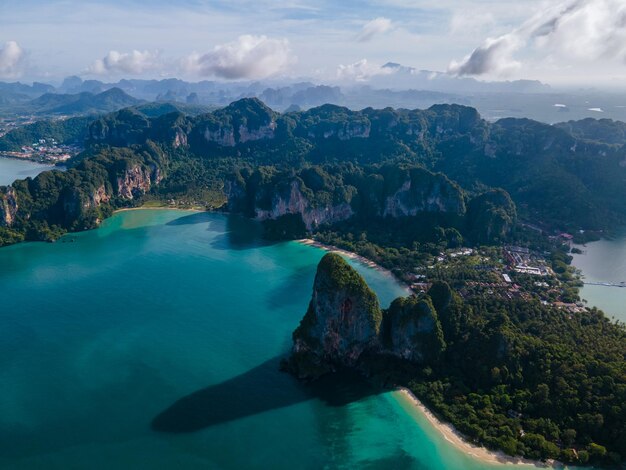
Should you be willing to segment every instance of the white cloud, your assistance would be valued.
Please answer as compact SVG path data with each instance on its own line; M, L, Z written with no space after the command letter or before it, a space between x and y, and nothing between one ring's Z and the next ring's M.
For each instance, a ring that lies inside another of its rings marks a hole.
M21 76L25 67L25 60L26 56L24 51L16 41L8 41L0 50L0 78L9 79L14 79Z
M352 64L346 65L339 65L337 71L337 78L341 80L364 82L375 76L394 73L391 68L385 68L368 62L367 59L362 59Z
M494 73L500 75L507 75L520 68L521 64L513 59L513 54L523 46L523 43L517 35L513 34L507 34L494 39L488 38L483 45L477 48L460 62L452 61L448 69L449 72L456 75L481 75L489 73Z
M137 75L158 69L161 65L159 52L142 51L134 50L128 53L121 53L112 49L104 58L96 60L88 69L86 72L99 75L112 73L131 74Z
M275 39L264 36L242 35L235 41L217 46L210 52L203 55L193 54L182 61L182 66L184 70L203 76L211 76L228 79L261 79L284 71L288 65L292 64L295 60L291 53L289 42L285 39Z
M623 0L569 0L544 9L510 32L495 38L489 38L460 62L452 61L448 69L450 73L458 75L476 75L491 74L504 75L522 65L514 59L514 54L523 49L532 49L535 53L552 59L557 56L570 61L574 60L589 63L601 61L615 61L626 63L626 5Z
M365 24L359 33L356 38L358 42L366 42L371 40L374 36L385 33L391 29L393 25L390 19L383 17L379 17L372 20Z

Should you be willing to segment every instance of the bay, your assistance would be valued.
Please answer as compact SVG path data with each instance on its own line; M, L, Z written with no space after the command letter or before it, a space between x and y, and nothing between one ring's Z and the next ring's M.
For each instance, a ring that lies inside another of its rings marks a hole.
M626 281L626 235L622 234L611 240L604 239L599 241L589 243L584 246L578 246L584 254L575 254L572 264L583 272L584 282L601 283L613 283L617 284ZM626 322L626 288L592 285L586 285L581 289L580 296L587 301L589 306L595 306L603 310L608 317Z
M27 177L33 177L44 171L50 170L55 168L54 166L30 161L17 159L0 157L0 185L8 185L17 179L23 179Z
M429 422L397 392L382 393L351 381L305 386L279 370L279 360L290 352L291 334L307 308L317 264L324 251L295 243L262 244L258 239L258 225L244 219L213 214L160 210L118 212L95 231L69 235L54 244L28 243L0 249L0 467L14 469L204 468L227 469L369 468L384 469L477 469L502 467L478 461L449 444ZM351 260L385 305L406 292L393 278ZM167 432L155 432L150 424L165 412Z

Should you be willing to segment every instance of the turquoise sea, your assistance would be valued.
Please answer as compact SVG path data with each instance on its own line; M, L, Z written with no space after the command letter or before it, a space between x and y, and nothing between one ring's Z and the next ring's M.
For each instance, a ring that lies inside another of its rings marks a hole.
M0 186L10 184L17 179L23 179L27 177L33 177L42 172L53 169L53 166L29 161L9 158L4 158L0 157Z
M31 243L0 249L0 469L303 469L336 468L477 470L496 466L482 464L451 446L398 392L378 393L361 383L332 381L306 387L278 369L279 361L290 350L291 336L307 307L317 263L324 251L292 242L267 245L257 239L258 226L247 220L214 214L161 210L118 212L98 230L66 236L55 244ZM354 263L386 305L404 291L390 276Z

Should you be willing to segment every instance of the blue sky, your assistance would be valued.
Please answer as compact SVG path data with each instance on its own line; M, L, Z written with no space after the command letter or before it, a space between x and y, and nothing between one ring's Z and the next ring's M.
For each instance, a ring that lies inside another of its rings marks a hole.
M186 0L180 1L98 0L0 0L0 79L41 79L56 80L70 74L78 74L86 78L115 79L123 76L154 77L176 76L189 79L255 79L281 76L314 78L322 81L345 80L364 80L380 72L380 65L392 61L417 68L472 75L486 79L530 78L559 83L585 84L623 79L626 74L626 48L622 47L626 38L626 6L624 0L527 0L523 2L503 0L375 0L355 1ZM553 18L554 28L545 34L543 20Z

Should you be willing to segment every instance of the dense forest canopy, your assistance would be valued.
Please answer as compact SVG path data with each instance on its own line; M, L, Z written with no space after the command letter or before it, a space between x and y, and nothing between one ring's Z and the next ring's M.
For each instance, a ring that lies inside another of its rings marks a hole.
M0 188L0 246L27 240L54 240L66 232L94 228L115 209L154 201L179 207L220 208L264 221L265 237L277 239L303 238L315 232L320 240L340 243L393 269L409 270L445 249L465 245L497 246L518 238L518 219L552 230L608 230L626 221L626 152L623 125L609 120L572 122L551 126L524 119L505 119L489 124L472 108L456 105L438 105L425 110L365 109L359 112L328 104L302 112L276 113L256 99L243 99L215 112L192 115L162 107L129 108L86 122L83 118L35 125L5 136L4 145L16 145L40 132L56 133L59 139L85 139L85 151L70 161L67 172L52 171ZM611 464L625 458L626 386L624 329L593 309L574 317L534 299L503 299L481 294L460 298L454 290L476 275L460 268L440 273L441 280L419 297L395 301L370 330L386 345L411 345L416 336L422 339L409 356L383 360L387 381L406 384L469 437L494 448L535 458L559 458L570 462ZM578 298L566 254L556 251L551 256L552 267L562 283L561 298ZM350 292L370 292L345 268L355 286ZM405 335L389 325L412 327L418 336ZM436 334L431 337L420 329L426 323ZM444 281L454 280L453 289Z
M272 204L273 195L266 190L273 185L285 192L292 183L298 185L309 207L324 207L329 210L342 200L351 206L351 214L365 217L412 216L421 211L463 216L466 220L448 223L476 242L500 240L508 234L517 217L563 230L606 230L626 219L626 174L624 141L613 131L621 125L609 120L573 123L551 126L524 119L504 119L492 124L482 119L475 109L457 105L437 105L425 110L365 109L358 112L328 104L302 112L276 113L256 99L242 99L214 112L194 116L178 111L168 113L168 105L128 108L94 120L85 128L87 117L33 125L6 135L0 144L12 148L46 130L62 141L85 138L86 151L70 162L71 170L66 176L45 174L37 177L56 188L46 193L36 191L37 181L16 183L14 188L26 204L17 204L16 223L3 223L6 243L16 238L50 239L46 225L55 227L53 233L92 227L110 208L137 203L146 195L162 200L186 201L214 207L227 203L251 215L264 204ZM158 171L158 179L147 184L119 177L120 160L134 163L134 171ZM385 198L408 182L405 171L410 173L410 187L394 201L393 209ZM84 201L61 217L68 192ZM84 198L93 199L94 189L104 189L107 195L95 204L85 203ZM35 214L29 213L33 196L39 208ZM486 233L475 232L487 223ZM120 188L126 184L142 187Z

